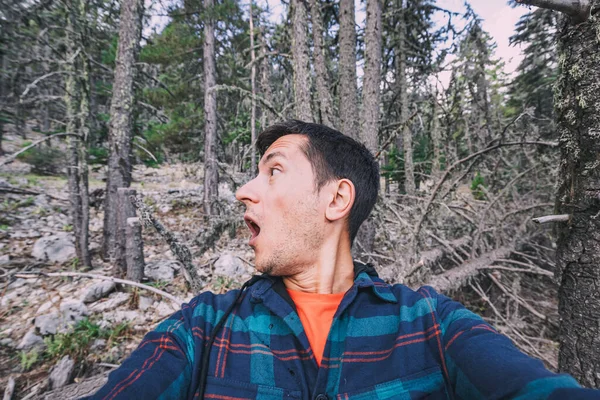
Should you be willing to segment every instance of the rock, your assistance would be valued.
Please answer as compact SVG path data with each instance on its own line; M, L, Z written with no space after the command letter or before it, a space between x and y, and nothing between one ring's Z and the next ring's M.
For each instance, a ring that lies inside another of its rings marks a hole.
M44 194L39 194L41 195L36 196L34 200L34 204L39 207L45 208L49 208L49 198L48 196Z
M0 339L0 346L11 348L14 348L15 346L14 341L10 338L3 338L5 339Z
M108 314L104 316L104 320L110 323L113 325L125 322L135 323L137 321L143 320L139 312L134 310L119 310Z
M153 301L153 299L149 297L145 296L140 296L139 299L138 306L140 310L145 311L149 308L152 307Z
M50 373L49 380L51 389L55 389L60 388L70 383L75 364L73 360L68 356L64 356L52 369Z
M10 255L6 254L1 256L0 257L0 266L9 264L10 260Z
M82 320L89 315L88 309L82 302L78 301L68 301L62 303L60 307L61 317L63 323L67 326L73 325Z
M31 328L24 336L21 341L17 347L18 350L28 351L35 348L39 350L44 349L46 345L43 340L42 337L38 336L35 332L35 328Z
M220 275L230 277L235 277L240 276L246 273L245 264L237 257L230 254L224 254L215 262L214 269L214 275Z
M175 275L175 271L178 271L181 267L180 263L176 261L172 260L154 260L146 264L144 268L144 273L147 278L154 281L165 281L169 282L172 281Z
M107 301L101 302L96 303L91 306L90 309L93 313L101 313L112 310L125 303L130 299L130 293L117 292L110 295Z
M95 339L90 348L91 351L96 351L102 349L104 349L106 346L106 340L104 339Z
M27 284L27 280L22 278L17 278L17 279L8 285L8 289L13 290L22 287Z
M75 248L72 236L68 233L62 232L55 235L40 238L35 243L33 247L32 256L39 260L52 262L63 263L75 257Z
M83 301L85 303L91 303L97 301L102 298L106 296L110 293L116 288L116 284L111 281L101 281L90 286L87 290L84 296Z
M49 335L55 335L58 331L59 325L61 322L58 313L52 313L50 314L41 315L35 318L35 322L34 324L38 331L42 336Z
M159 212L163 214L169 213L172 209L170 205L163 205L159 207Z
M170 305L163 301L162 301L157 304L155 308L157 313L159 317L164 317L172 314L176 312L175 311Z

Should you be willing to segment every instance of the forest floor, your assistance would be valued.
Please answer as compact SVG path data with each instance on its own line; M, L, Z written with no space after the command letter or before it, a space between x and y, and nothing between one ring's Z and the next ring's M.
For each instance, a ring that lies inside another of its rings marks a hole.
M74 361L69 382L79 382L89 377L109 371L122 362L140 342L143 335L173 313L173 303L161 295L123 285L106 288L100 280L83 277L23 277L26 272L82 272L73 254L64 262L49 262L34 256L36 243L45 238L61 237L73 241L72 228L69 224L66 175L41 175L32 172L30 165L17 160L0 168L0 185L31 192L27 194L0 193L0 355L0 393L12 377L16 385L13 398L34 398L60 384L61 361L67 356ZM242 220L243 206L235 200L234 191L245 178L241 175L225 175L219 189L220 204L227 208L228 217L240 220L222 232L211 233L202 211L202 166L198 164L162 164L159 169L136 165L133 172L133 187L157 218L183 243L193 252L195 265L207 273L209 280L206 290L224 292L239 285L253 274L253 253L247 245L249 233ZM524 351L543 360L550 369L557 364L558 321L556 284L546 276L494 272L496 277L510 281L510 289L518 298L507 296L485 277L475 284L483 289L485 296L479 296L469 289L456 291L451 296L482 316L502 333L507 334ZM143 227L144 256L147 267L152 266L159 272L143 282L187 302L194 296L181 273L181 268L164 239L151 228ZM93 194L90 212L90 246L92 253L92 274L113 276L112 264L101 257L103 214L101 198L95 199ZM104 167L93 165L90 169L90 193L97 195L106 185ZM23 147L24 139L8 135L3 142L5 151L12 153ZM383 249L390 247L381 234L377 239L377 246L384 257L395 257ZM539 318L523 308L522 303L532 304L543 317ZM90 291L107 288L101 295L90 298ZM213 245L205 246L206 233L212 234ZM388 272L382 264L380 270L383 276ZM27 140L37 140L33 132ZM499 309L490 306L493 301Z
M80 272L77 258L71 257L68 261L51 263L33 256L35 243L45 237L66 237L72 241L72 228L69 224L66 175L46 176L32 173L30 166L17 160L0 168L0 184L41 194L1 194L0 225L0 390L5 387L10 376L17 382L14 398L21 398L50 389L49 376L54 365L67 354L75 363L71 378L76 382L86 377L109 370L123 361L139 343L143 335L173 313L172 303L167 299L146 290L119 285L111 292L92 302L82 303L91 287L101 281L82 277L58 277L14 278L15 274L25 272ZM133 187L157 218L198 256L193 261L208 273L210 281L207 290L222 293L248 279L253 271L253 253L247 245L248 234L245 225L239 224L234 232L224 232L212 247L198 255L199 247L195 239L203 232L201 166L193 164L161 165L159 169L136 166L133 172ZM193 296L167 243L151 228L145 227L143 233L145 263L159 267L170 266L173 271L145 283L188 302ZM90 210L90 245L93 269L87 273L112 276L112 265L101 257L103 214L100 200ZM90 193L105 187L105 170L92 167L90 173ZM220 201L238 208L231 186L224 182L220 187ZM234 276L213 275L214 265L220 259L225 263L224 268L235 269ZM48 326L48 320L65 318L65 312L74 320ZM4 149L11 153L21 147L12 145L8 136ZM23 345L33 335L36 343ZM239 218L242 223L243 208L239 208Z

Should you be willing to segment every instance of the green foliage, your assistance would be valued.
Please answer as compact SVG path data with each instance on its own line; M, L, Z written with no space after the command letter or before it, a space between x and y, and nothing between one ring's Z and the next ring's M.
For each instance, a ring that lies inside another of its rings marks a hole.
M108 149L103 147L90 147L88 151L89 153L89 163L92 165L98 164L105 165L107 164L109 153Z
M471 183L471 187L470 188L473 195L476 200L485 200L486 196L485 197L485 192L480 188L482 187L486 187L484 178L481 176L479 172L477 172Z
M25 372L29 371L33 366L36 363L40 360L40 355L37 349L34 349L28 352L22 351L19 353L20 363L21 369Z
M76 359L82 359L88 354L91 343L96 339L104 339L110 343L119 340L128 334L130 326L126 323L122 323L108 329L103 329L97 324L88 319L84 319L77 324L72 331L65 333L59 333L51 337L43 338L47 346L44 354L48 358L53 360L68 355Z
M155 288L161 290L165 288L169 285L169 282L167 281L158 280L160 281L151 282L147 283L147 285Z
M32 172L43 175L55 175L60 173L65 164L65 156L63 152L57 148L44 146L36 146L19 155L17 158L22 161L32 166Z

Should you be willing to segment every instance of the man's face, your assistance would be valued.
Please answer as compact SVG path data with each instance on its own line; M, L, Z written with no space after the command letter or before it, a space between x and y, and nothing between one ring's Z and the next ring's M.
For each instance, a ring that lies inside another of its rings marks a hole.
M310 163L306 157L302 148L307 142L307 137L295 134L281 137L270 146L260 161L258 176L239 189L235 197L246 205L245 220L252 233L249 245L255 250L255 265L258 270L272 275L287 276L300 272L309 266L313 265L323 241L326 222L325 213L327 199L324 193L317 193L314 174Z

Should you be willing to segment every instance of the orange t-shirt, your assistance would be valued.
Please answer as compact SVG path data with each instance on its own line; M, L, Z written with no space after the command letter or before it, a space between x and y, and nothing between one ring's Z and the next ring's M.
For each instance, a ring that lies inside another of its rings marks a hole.
M334 315L343 299L344 293L332 294L327 294L309 293L287 289L288 292L295 305L309 342L315 356L318 365L320 366L327 339L333 320Z

